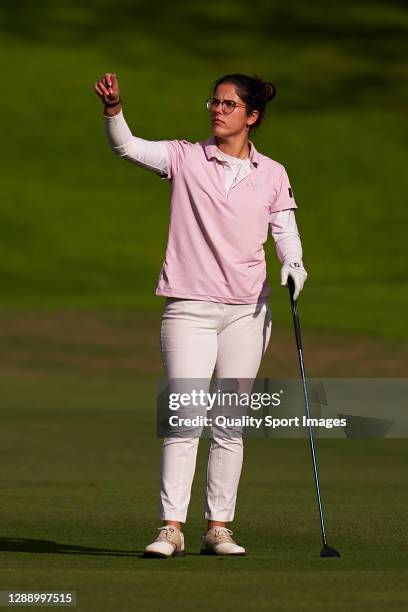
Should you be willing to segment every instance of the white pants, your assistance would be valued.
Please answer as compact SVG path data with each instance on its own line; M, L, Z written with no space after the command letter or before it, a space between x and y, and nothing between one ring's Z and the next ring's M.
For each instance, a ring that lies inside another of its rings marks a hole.
M161 325L161 346L162 358L167 378L198 378L210 380L214 373L217 378L234 378L255 379L264 353L270 340L272 322L269 303L249 304L230 304L178 298L166 298ZM237 490L242 467L243 451L242 437L229 438L212 436L210 443L206 484L205 519L229 522L233 520L235 509ZM163 439L161 468L160 518L182 522L186 521L195 469L199 438L168 437Z

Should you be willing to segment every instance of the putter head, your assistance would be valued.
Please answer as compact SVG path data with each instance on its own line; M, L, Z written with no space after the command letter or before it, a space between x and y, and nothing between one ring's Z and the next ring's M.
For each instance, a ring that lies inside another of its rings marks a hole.
M324 544L322 548L320 553L320 557L339 557L341 556L339 552L335 549L331 547L330 547L326 544Z

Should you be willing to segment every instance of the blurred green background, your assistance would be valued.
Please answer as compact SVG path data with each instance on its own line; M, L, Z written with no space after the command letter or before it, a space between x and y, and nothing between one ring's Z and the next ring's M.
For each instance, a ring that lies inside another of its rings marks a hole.
M407 225L407 42L408 14L403 2L370 1L340 2L301 2L263 1L173 2L156 5L140 0L51 1L3 0L0 25L4 75L2 96L3 172L0 228L1 268L0 302L3 309L44 309L53 307L118 308L159 311L164 301L153 294L166 247L170 186L152 174L112 155L104 132L102 105L93 91L94 82L108 70L117 73L124 102L124 114L134 134L147 139L206 139L211 133L204 102L216 77L232 71L256 74L277 84L278 96L269 106L267 120L253 139L257 149L284 164L291 179L298 205L297 216L309 276L301 302L303 318L308 328L347 331L407 340L408 332L403 315L408 305L405 229ZM267 248L272 307L276 324L288 324L287 294L279 286L279 266L270 236Z
M276 84L278 93L254 142L258 150L286 166L298 205L296 214L309 276L299 302L308 376L405 377L408 358L407 285L407 46L408 12L404 1L311 2L272 0L152 3L145 0L0 0L0 48L2 59L2 189L0 207L0 430L0 589L78 589L78 608L85 611L202 609L351 610L407 609L406 492L407 440L324 440L317 447L330 544L342 550L342 560L322 564L309 449L304 440L248 440L234 528L250 555L241 559L202 559L198 554L203 526L202 513L207 444L201 440L186 537L190 553L186 559L147 564L137 556L156 533L159 483L160 440L155 437L155 384L164 371L160 360L159 325L164 300L154 293L166 246L170 185L148 172L112 155L104 129L103 108L92 87L106 71L118 74L126 120L135 135L148 139L205 140L211 132L204 103L216 78L231 71L257 75ZM280 287L280 267L271 237L266 245L274 331L259 376L299 377L287 290Z

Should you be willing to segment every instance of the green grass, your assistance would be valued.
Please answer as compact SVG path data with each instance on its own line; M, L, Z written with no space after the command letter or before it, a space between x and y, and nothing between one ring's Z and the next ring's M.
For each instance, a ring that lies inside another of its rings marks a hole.
M56 5L50 2L32 3L22 1L3 5L0 27L4 34L0 47L7 56L6 77L13 85L13 92L4 96L3 140L7 151L3 164L2 199L0 210L0 302L2 309L70 307L160 309L163 302L154 293L167 241L169 186L154 175L112 155L104 132L102 109L92 85L105 71L116 71L120 81L126 118L135 134L148 139L186 138L195 141L207 138L210 132L203 103L216 76L234 70L260 74L277 82L278 93L264 125L254 139L259 150L286 165L298 205L297 217L309 276L302 301L307 325L407 340L407 328L394 313L407 308L406 233L407 215L404 196L407 190L405 108L408 95L403 60L406 49L407 12L397 3L335 3L328 13L319 1L314 5L254 2L250 20L245 2L229 3L176 3L153 18L143 2L118 2L113 13L110 3L100 0L88 6L73 0ZM287 322L287 300L279 289L279 267L270 236L267 251L275 323ZM232 18L234 27L225 28Z
M286 165L298 206L297 216L309 278L299 302L302 328L334 331L332 346L317 353L315 368L331 368L343 332L356 334L344 372L352 368L362 333L407 342L408 332L402 316L407 306L406 235L406 107L408 96L406 67L408 14L400 2L358 0L349 4L275 0L162 3L158 10L144 0L3 1L0 11L0 51L6 59L2 79L2 179L0 213L0 310L4 330L17 311L32 321L4 334L1 414L0 589L77 590L79 611L205 609L348 610L405 610L407 601L406 484L407 445L405 440L318 440L318 455L329 542L341 550L342 559L319 559L320 535L307 440L247 440L234 529L249 556L235 559L199 557L207 441L201 442L186 533L188 557L162 561L140 559L140 551L156 535L161 441L155 438L155 388L150 382L157 368L154 344L135 332L134 324L127 343L116 342L119 331L88 323L101 312L157 311L163 307L154 292L166 245L170 186L151 174L113 156L104 133L102 108L93 91L93 84L106 70L118 73L125 115L134 134L149 139L206 139L210 133L204 102L216 77L229 72L257 74L276 83L278 92L263 127L253 139L258 150ZM279 267L271 238L266 245L274 325L291 325L287 291L279 288ZM88 312L81 345L73 318L56 318L49 328L40 316L37 333L35 310ZM393 356L386 353L381 362L392 372Z
M155 385L118 380L51 378L41 381L33 378L13 379L2 380L3 407L1 415L2 445L0 567L0 590L77 590L78 610L157 609L215 608L299 610L404 609L406 598L407 553L404 540L407 499L404 483L408 448L405 440L319 440L317 448L329 541L343 553L341 559L319 559L320 535L307 440L246 440L244 467L240 485L234 529L238 539L247 547L248 555L243 558L208 558L198 555L203 527L203 501L207 440L202 439L185 535L188 553L186 559L144 560L139 556L147 542L153 538L159 522L157 516L159 477L160 440L155 438Z

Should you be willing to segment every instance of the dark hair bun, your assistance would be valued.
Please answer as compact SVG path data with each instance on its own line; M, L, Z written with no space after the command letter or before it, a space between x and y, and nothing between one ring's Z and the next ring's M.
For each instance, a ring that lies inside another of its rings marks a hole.
M262 122L265 112L266 104L276 96L276 87L271 83L263 79L257 75L251 76L239 73L225 75L213 83L212 92L214 96L217 87L223 83L227 83L234 86L237 94L243 101L246 105L248 114L254 110L258 111L258 116L255 122L249 128L250 130L257 129Z
M264 82L264 86L266 95L266 102L268 102L272 100L275 97L276 93L276 88L273 84L268 82Z

